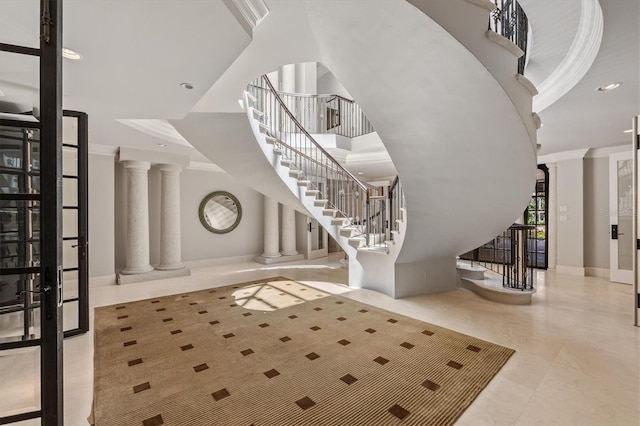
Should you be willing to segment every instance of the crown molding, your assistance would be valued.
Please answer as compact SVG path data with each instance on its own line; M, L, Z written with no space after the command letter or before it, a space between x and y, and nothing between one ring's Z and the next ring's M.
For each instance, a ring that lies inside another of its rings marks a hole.
M583 159L589 150L589 148L584 148L582 149L574 150L538 156L538 164L554 163L562 161L572 160L577 159Z
M99 155L104 156L115 157L119 148L116 146L96 144L88 143L88 153L92 155Z
M608 158L612 154L627 151L632 152L632 147L629 143L624 145L615 146L611 147L599 148L592 149L586 154L585 158L591 159L596 158Z
M203 171L216 172L221 172L226 173L225 171L215 164L214 163L196 162L192 161L186 168L186 169L191 170Z

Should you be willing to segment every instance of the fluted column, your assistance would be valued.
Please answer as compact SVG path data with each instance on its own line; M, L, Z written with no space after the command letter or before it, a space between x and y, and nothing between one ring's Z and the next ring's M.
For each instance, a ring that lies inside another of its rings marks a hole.
M298 251L296 249L296 233L295 214L295 210L285 205L282 205L282 256L290 256L297 255Z
M181 260L181 231L180 210L181 206L180 201L180 174L183 166L178 165L164 164L159 166L161 174L161 206L160 263L156 269L161 270L172 270L179 269L184 267Z
M150 265L149 254L149 224L148 201L148 172L151 163L143 161L124 161L123 164L127 171L127 225L126 248L126 266L121 274L139 274L151 271L153 269Z
M263 258L276 258L281 256L279 249L279 232L278 209L278 202L266 196L265 195L264 204L264 251L262 255Z
M548 215L546 219L547 221L548 265L547 264L548 269L555 269L557 262L557 163L547 163L549 180L548 185Z

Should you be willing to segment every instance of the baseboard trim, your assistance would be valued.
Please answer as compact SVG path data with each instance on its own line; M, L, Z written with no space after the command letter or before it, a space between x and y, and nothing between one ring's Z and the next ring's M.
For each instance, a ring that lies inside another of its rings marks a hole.
M227 257L222 258L206 259L197 260L189 261L183 261L183 265L190 267L191 269L212 266L227 264L240 263L253 261L260 254L250 254L252 255L247 255Z
M556 273L559 274L577 276L585 276L585 268L583 267L579 267L560 265L556 265Z
M116 276L114 273L113 275L109 275L94 277L89 277L89 286L90 288L95 287L99 287L112 285L116 285Z
M585 267L585 276L594 277L604 278L609 279L610 277L610 269L605 268L589 267Z

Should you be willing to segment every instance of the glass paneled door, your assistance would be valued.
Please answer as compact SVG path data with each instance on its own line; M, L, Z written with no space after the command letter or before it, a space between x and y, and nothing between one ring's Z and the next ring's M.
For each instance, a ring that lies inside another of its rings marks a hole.
M633 257L635 253L632 228L633 218L633 173L632 152L630 151L611 154L609 162L609 172L610 204L609 208L610 234L610 280L614 282L633 284Z

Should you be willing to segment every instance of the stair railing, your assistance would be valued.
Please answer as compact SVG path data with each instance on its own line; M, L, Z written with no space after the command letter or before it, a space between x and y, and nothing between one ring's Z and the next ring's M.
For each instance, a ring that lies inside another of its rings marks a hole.
M522 8L516 0L490 0L496 5L496 9L490 13L489 29L503 36L511 41L526 53L518 59L518 73L523 75L526 62L527 42L529 26L527 16Z
M476 263L502 276L502 284L504 288L523 291L534 289L534 274L529 257L529 248L535 235L535 226L531 225L514 224L500 235L480 247L460 256L464 260L470 260L472 265Z
M390 241L394 239L394 231L399 232L399 222L403 220L403 209L405 205L403 188L397 175L389 188L388 194L389 202L390 232L389 237Z
M327 208L336 209L338 218L345 220L344 224L356 229L360 235L365 235L365 246L386 245L385 227L378 223L375 213L386 210L384 197L373 197L373 191L379 189L361 182L333 158L310 134L290 110L288 104L275 89L267 76L263 75L248 86L247 91L256 99L255 108L262 113L261 122L270 129L266 133L282 156L282 160L289 162L293 174L297 173L299 182L307 187L307 191L315 191L317 199L327 200Z

